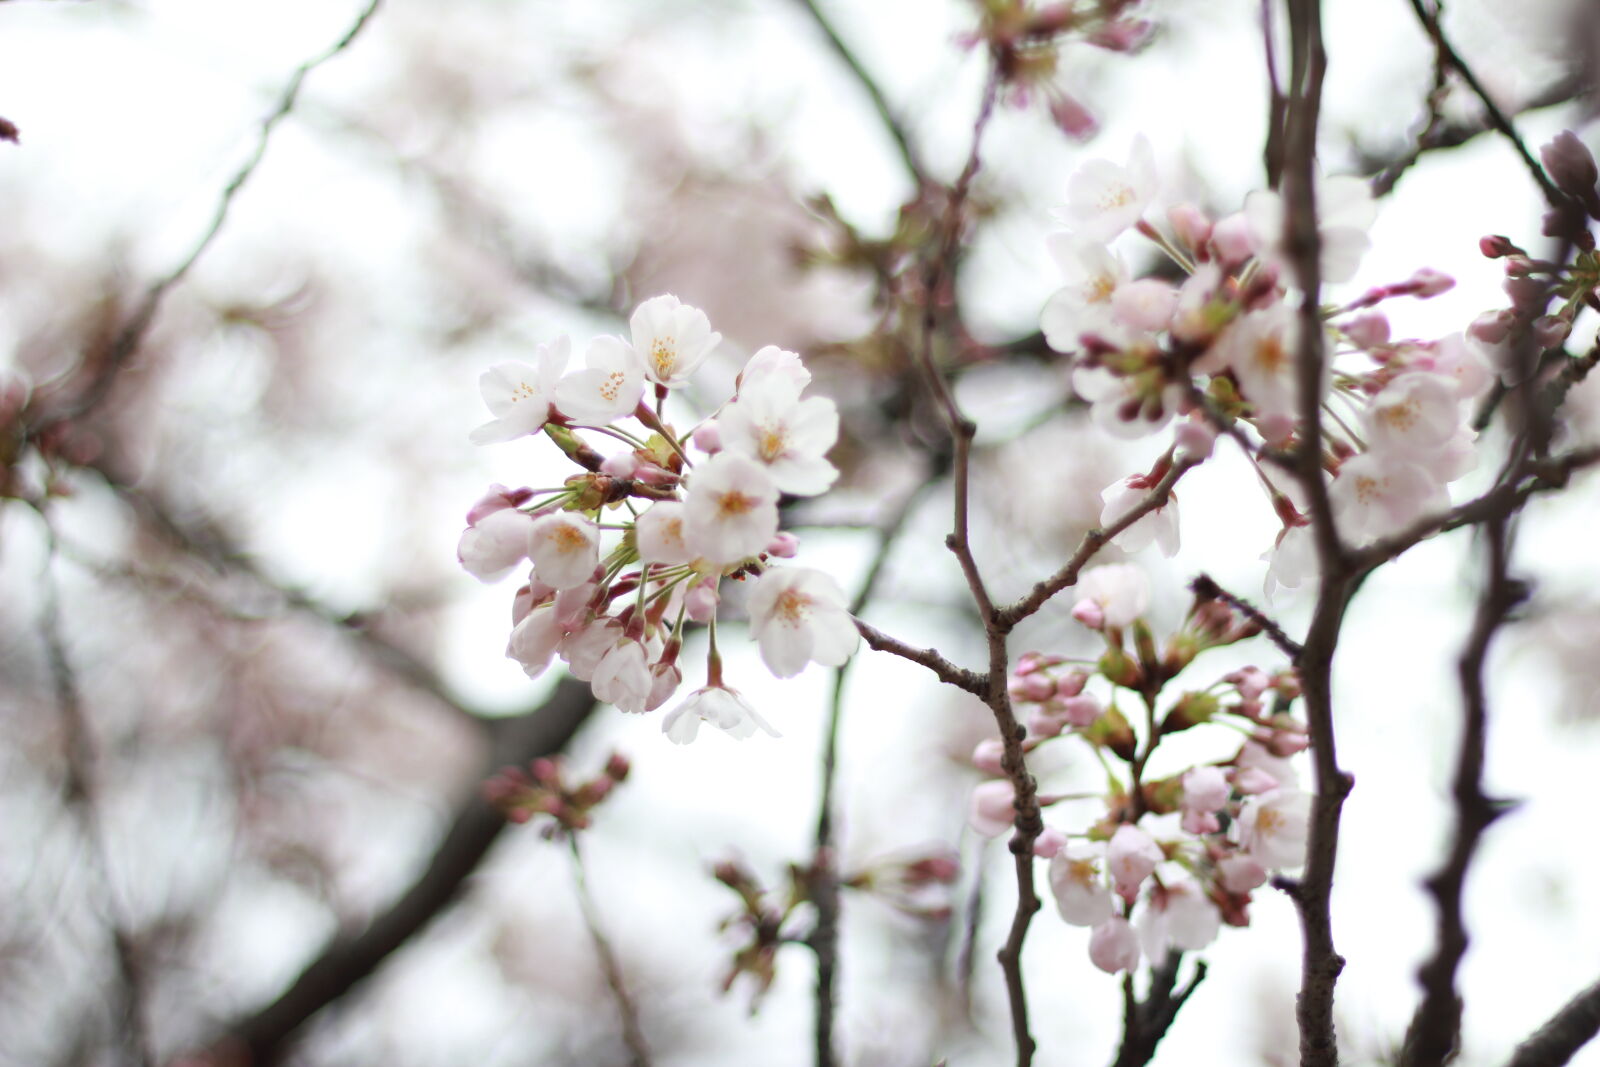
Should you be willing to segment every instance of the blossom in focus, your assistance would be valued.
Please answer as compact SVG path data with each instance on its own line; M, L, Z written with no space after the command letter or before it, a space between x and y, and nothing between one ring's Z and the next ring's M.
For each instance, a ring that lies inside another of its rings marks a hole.
M676 501L656 501L640 515L635 524L636 545L641 560L647 563L674 564L687 564L695 558L687 543L685 531L684 505Z
M684 533L690 552L722 566L761 554L778 530L777 504L779 493L765 467L744 456L724 451L698 465L690 479L684 509Z
M643 395L646 368L638 353L619 338L601 335L591 342L585 355L585 368L562 378L555 391L555 402L558 409L571 420L579 424L605 425L634 411Z
M800 398L783 379L742 387L738 399L724 410L718 421L722 448L743 455L764 465L779 491L805 496L816 495L826 491L838 477L838 470L825 458L838 437L839 417L833 401L823 397Z
M581 585L591 578L598 562L599 531L593 522L571 512L557 512L542 517L534 522L528 534L528 552L540 580L554 589L563 590Z
M1161 848L1148 833L1136 826L1125 823L1117 827L1107 848L1108 866L1117 890L1126 898L1132 899L1145 879L1152 873L1164 857Z
M700 309L684 304L674 295L662 295L644 301L635 310L630 320L632 347L642 359L644 374L651 382L670 388L681 387L721 340L721 335L711 330L708 318Z
M1264 867L1270 869L1294 868L1303 864L1309 833L1309 820L1312 799L1309 794L1290 789L1278 789L1248 797L1242 807L1236 824L1239 842L1249 855Z
M554 343L537 345L534 365L511 362L497 364L480 376L480 387L484 401L495 418L471 432L470 439L475 444L502 443L527 434L537 433L547 421L558 384L569 360L571 342L563 335Z
M711 685L696 691L664 717L662 727L669 740L677 744L688 744L695 739L701 722L708 722L736 739L745 739L760 730L773 737L781 736L756 711L752 705L736 690L719 685Z
M1061 269L1065 279L1064 285L1050 297L1041 313L1040 326L1050 347L1063 354L1077 351L1085 334L1116 337L1112 315L1112 299L1118 288L1129 281L1129 271L1123 261L1102 242L1085 240L1073 234L1057 233L1047 237L1047 247Z
M841 666L855 650L860 638L839 582L820 570L798 567L784 567L767 570L757 580L748 601L752 634L757 639L763 660L778 678L787 678L799 673L809 661L832 667Z
M1110 918L1114 913L1113 897L1102 868L1104 845L1089 844L1085 845L1069 844L1055 855L1049 866L1049 882L1062 918L1067 923L1078 926L1096 926Z
M736 379L736 388L741 393L747 388L767 387L772 384L781 384L798 396L809 384L812 377L797 354L774 345L767 345L752 355Z

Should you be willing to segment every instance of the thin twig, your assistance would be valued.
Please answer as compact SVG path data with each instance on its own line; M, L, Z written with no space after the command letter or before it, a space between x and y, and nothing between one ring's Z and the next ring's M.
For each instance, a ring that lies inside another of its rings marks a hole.
M825 36L834 52L844 63L869 97L883 127L893 141L905 169L915 186L920 189L927 183L926 172L905 127L893 110L877 81L844 42L815 0L797 0Z
M1484 106L1487 119L1492 128L1507 139L1552 208L1560 211L1567 202L1529 150L1512 122L1488 93L1472 69L1455 50L1445 35L1441 24L1442 4L1439 0L1432 0L1431 10L1426 0L1409 0L1414 13L1432 40L1440 58L1454 69Z
M1569 1062L1572 1056L1600 1032L1600 982L1596 982L1573 998L1532 1035L1518 1046L1507 1067L1559 1067Z
M1208 575L1202 573L1190 582L1190 589L1198 596L1204 599L1218 599L1223 601L1259 626L1266 635L1292 662L1297 661L1303 650L1301 645L1288 636L1277 622L1247 601L1224 589Z
M1487 729L1487 702L1483 675L1490 644L1510 613L1526 595L1527 589L1509 576L1508 518L1496 515L1484 522L1486 580L1478 602L1473 627L1457 665L1462 698L1462 728L1453 788L1456 822L1454 836L1446 861L1425 883L1435 902L1437 917L1435 950L1417 973L1424 994L1408 1029L1401 1062L1406 1067L1441 1067L1454 1053L1459 1045L1462 1004L1454 979L1469 942L1461 904L1465 880L1483 832L1508 809L1483 794L1482 785Z
M593 942L606 983L617 1005L622 1025L622 1035L631 1057L631 1067L650 1067L651 1061L639 1021L637 1008L627 990L616 954L601 924L597 908L589 887L577 832L568 836L573 865L575 886L585 924Z
M65 777L64 802L78 820L88 854L95 888L112 944L116 975L113 1028L120 1037L129 1060L141 1067L153 1067L157 1061L148 1027L143 962L112 873L108 837L99 796L96 748L74 669L66 650L55 566L58 547L54 528L44 508L34 505L47 537L39 631L45 649L62 728Z
M350 47L372 19L383 0L369 0L342 37L323 52L301 64L290 76L272 111L262 120L252 153L220 192L209 225L182 260L147 288L137 308L111 342L86 389L66 409L49 414L30 429L34 436L56 425L78 419L94 410L109 394L119 372L137 354L169 291L180 282L215 240L224 227L236 197L261 164L276 127L292 112L303 83L309 74Z
M834 799L837 769L837 748L847 674L855 661L854 656L834 672L822 754L821 784L810 877L811 900L816 910L816 923L806 940L817 960L817 977L815 994L814 1053L816 1067L833 1067L838 1061L834 1040L838 959L838 929L841 906L836 840L837 817ZM915 507L937 483L944 472L935 470L906 495L891 517L878 529L878 546L849 610L853 616L863 611L874 595L889 558Z
M941 681L981 697L987 693L988 683L985 675L957 666L933 649L917 648L890 636L857 618L856 625L863 638L872 649L895 655L925 667L934 673Z
M1197 962L1193 976L1180 990L1176 981L1183 953L1172 951L1160 968L1152 968L1150 988L1145 999L1141 1001L1135 997L1132 974L1125 975L1123 984L1124 1000L1124 1019L1123 1040L1113 1067L1142 1067L1153 1059L1160 1042L1170 1029L1183 1006L1207 975L1207 965L1202 961Z

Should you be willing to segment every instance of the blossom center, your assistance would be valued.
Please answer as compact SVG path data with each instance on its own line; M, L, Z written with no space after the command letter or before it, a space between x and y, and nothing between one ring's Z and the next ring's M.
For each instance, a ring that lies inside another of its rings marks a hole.
M588 540L581 530L571 525L562 524L554 529L551 538L555 548L562 553L569 553L585 550L588 545Z
M764 461L771 463L781 456L785 449L785 436L782 431L782 427L774 428L769 425L763 428L760 438L758 450L761 457Z
M720 518L730 518L746 514L755 508L759 502L758 498L740 492L736 490L732 490L718 496L717 511Z
M615 401L627 377L623 371L611 371L600 384L599 392L604 399L609 402Z
M796 626L802 624L809 615L812 602L812 597L793 589L788 589L780 594L774 606L774 616L786 624Z
M657 376L662 378L670 376L675 367L677 354L675 339L670 337L658 337L653 340L650 352L650 357L655 368Z

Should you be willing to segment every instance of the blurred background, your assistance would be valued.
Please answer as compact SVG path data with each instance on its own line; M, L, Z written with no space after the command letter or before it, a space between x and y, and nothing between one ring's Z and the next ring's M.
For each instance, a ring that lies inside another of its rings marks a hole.
M801 351L843 414L839 489L795 512L806 561L859 588L887 525L906 519L864 619L968 665L982 662L981 639L944 539L943 426L909 371L916 254L966 153L984 71L973 5L957 0L502 0L232 3L168 0L0 1L0 112L21 134L0 148L0 906L0 1065L220 1063L597 1065L628 1062L562 845L500 822L476 797L495 767L564 752L580 778L620 750L634 769L584 837L589 880L659 1064L809 1064L812 960L789 946L756 1013L746 981L723 994L739 902L708 870L733 856L775 888L810 851L832 672L773 683L735 631L729 675L785 736L670 746L654 717L623 717L553 677L531 682L503 655L514 581L483 588L455 564L463 513L491 482L535 485L556 468L537 440L476 450L479 373L557 336L620 332L638 300L666 291L704 309L725 337L704 403L765 343ZM1224 215L1259 185L1267 103L1258 3L1152 0L1153 39L1139 56L1066 44L1050 86L999 111L974 197L979 210L953 291L947 363L979 428L977 549L1000 595L1016 595L1059 563L1099 517L1101 488L1149 464L1160 443L1112 441L1089 426L1037 330L1039 308L1061 282L1043 244L1072 166L1093 154L1121 160L1138 132L1155 144L1165 204L1190 199ZM1488 792L1526 801L1490 833L1469 887L1464 1064L1493 1063L1600 970L1591 776L1600 750L1600 566L1589 546L1600 503L1585 480L1527 514L1514 565L1537 595L1496 647ZM955 850L964 875L940 900L849 894L843 920L841 1047L856 1064L1007 1063L1011 1056L996 950L1015 900L1003 852L964 829L972 746L992 729L986 710L898 661L863 653L846 686L837 798L845 872ZM1342 1030L1352 1063L1384 1063L1410 1015L1433 916L1419 887L1448 833L1456 655L1473 603L1473 545L1460 534L1421 546L1368 584L1354 606L1338 664L1342 758L1355 775L1335 900ZM1397 335L1436 338L1505 303L1480 235L1538 241L1538 193L1459 87L1439 95L1455 144L1403 167L1434 87L1433 47L1403 2L1329 4L1324 171L1394 175L1357 287L1436 266L1460 283L1437 301L1394 309ZM1289 901L1263 890L1249 930L1226 930L1206 956L1211 968L1155 1062L1291 1064L1299 931ZM1576 2L1509 7L1463 0L1446 17L1457 46L1534 144L1587 122L1594 44ZM1222 449L1181 490L1185 547L1175 560L1139 556L1157 584L1156 627L1178 625L1197 570L1258 599L1276 523L1240 457ZM1087 965L1086 935L1045 909L1025 957L1043 1064L1109 1063L1120 1028L1120 986ZM1016 633L1014 649L1088 650L1060 604ZM1283 664L1265 642L1222 652L1203 671ZM1574 393L1568 434L1593 440L1600 407L1589 387ZM1055 754L1040 767L1047 789L1065 789L1082 768ZM1272 605L1294 632L1307 608L1290 593Z

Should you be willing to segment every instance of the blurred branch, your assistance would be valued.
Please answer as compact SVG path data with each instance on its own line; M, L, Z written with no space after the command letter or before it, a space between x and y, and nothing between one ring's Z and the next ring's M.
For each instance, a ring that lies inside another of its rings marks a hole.
M175 508L151 490L141 488L102 458L89 465L119 497L155 531L176 548L220 571L242 575L280 599L285 607L318 620L345 635L375 663L416 690L425 693L463 719L481 727L489 721L482 715L463 706L429 665L371 628L364 613L342 613L273 578L222 529L210 521L180 518Z
M1489 94L1472 69L1451 45L1442 28L1442 0L1409 0L1414 13L1434 44L1440 65L1449 65L1483 104L1488 125L1508 140L1553 210L1560 210L1567 200L1553 184L1538 161L1533 157L1511 121Z
M1578 994L1532 1035L1518 1046L1507 1067L1560 1067L1568 1062L1576 1052L1600 1033L1600 981Z
M1461 906L1465 879L1483 832L1508 809L1482 794L1482 779L1487 733L1487 704L1484 682L1484 669L1490 643L1511 612L1527 595L1526 586L1510 577L1508 570L1508 518L1496 515L1483 524L1486 552L1486 581L1479 598L1472 631L1459 659L1458 671L1462 697L1462 728L1453 791L1456 819L1454 836L1446 862L1425 883L1437 909L1436 944L1434 953L1417 972L1424 994L1409 1026L1401 1061L1403 1067L1439 1067L1452 1056L1459 1046L1462 1003L1454 979L1469 942Z
M856 661L854 656L834 672L822 757L821 785L810 877L811 898L817 912L815 926L805 941L816 956L817 968L814 1060L816 1067L833 1067L839 1062L833 1038L836 1000L840 890L836 842L834 798L836 780L838 735L843 711L844 690L850 667ZM875 595L879 580L910 515L929 491L941 481L948 468L948 452L935 454L933 468L903 499L888 520L878 527L878 545L849 610L852 615L858 615Z
M651 1067L651 1058L640 1025L637 1008L627 990L616 953L601 924L597 907L589 888L585 864L579 844L578 831L570 831L568 837L574 869L576 889L584 921L595 947L607 985L616 1001L621 1021L624 1042L630 1053L630 1067Z
M1303 650L1299 643L1290 638L1277 622L1242 598L1224 589L1207 574L1201 573L1192 580L1189 587L1200 598L1221 600L1258 625L1269 639L1293 662L1298 659Z
M111 341L83 392L64 410L48 414L29 430L35 436L56 425L78 419L94 410L109 394L119 372L137 354L168 292L181 281L222 231L236 197L261 164L275 129L294 107L304 80L310 73L351 46L374 15L383 0L369 0L345 34L327 49L295 69L279 96L276 106L261 122L254 149L221 192L208 227L182 261L148 287L133 314Z
M1406 151L1396 154L1369 153L1357 146L1359 172L1372 175L1372 189L1374 197L1382 197L1391 192L1405 172L1429 152L1459 147L1495 128L1486 116L1448 121L1438 111L1443 95L1436 100L1438 82L1436 76L1435 91L1430 92L1426 123L1416 140ZM1584 83L1576 75L1560 78L1521 103L1513 114L1521 114L1574 100L1582 93ZM1436 65L1436 73L1443 68Z
M1160 968L1152 968L1150 988L1143 1002L1135 998L1132 973L1125 974L1123 979L1124 1011L1123 1040L1113 1067L1142 1067L1153 1059L1159 1044L1174 1022L1180 1010L1207 974L1207 964L1198 962L1191 980L1181 988L1177 988L1177 978L1182 952L1169 952L1166 962Z
M278 999L231 1024L211 1048L214 1062L262 1067L279 1061L308 1019L349 992L450 905L466 879L473 874L507 824L501 815L475 792L459 809L423 873L392 905L356 936L335 938ZM478 776L482 779L501 766L520 764L561 751L587 719L595 702L587 684L565 677L543 706L511 722Z
M146 1017L144 969L135 937L120 901L111 866L109 844L98 795L95 746L77 679L64 641L59 588L54 574L58 545L53 525L43 507L34 505L45 531L47 551L43 566L43 591L39 630L46 654L61 722L65 776L65 806L77 817L92 870L91 879L99 895L112 945L116 970L113 1005L113 1030L120 1038L128 1060L142 1067L154 1067L156 1062Z
M876 80L839 36L831 22L818 5L817 0L798 0L799 4L823 33L832 49L843 62L867 94L885 130L893 140L906 172L919 190L928 183L927 173L904 126L895 113Z

